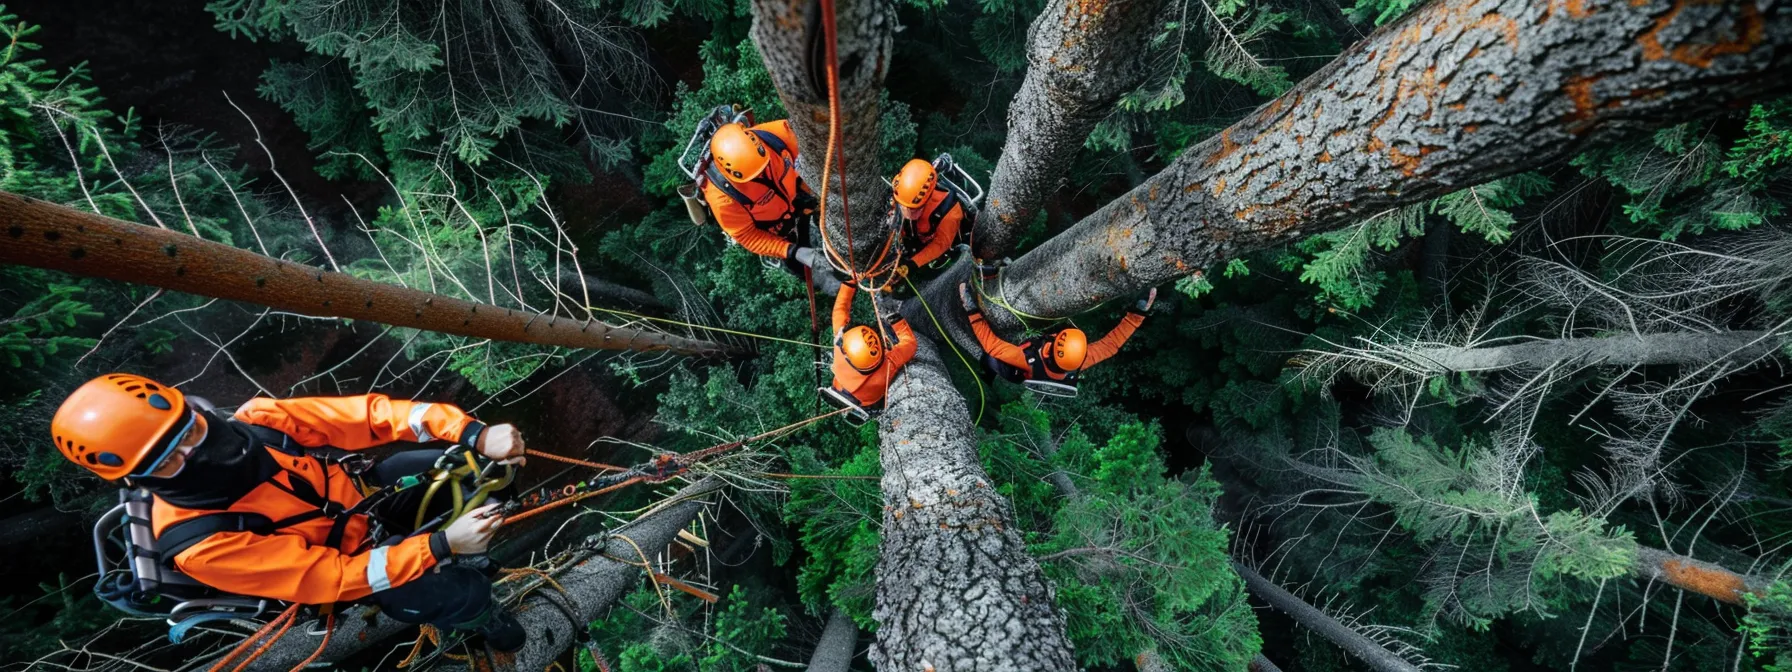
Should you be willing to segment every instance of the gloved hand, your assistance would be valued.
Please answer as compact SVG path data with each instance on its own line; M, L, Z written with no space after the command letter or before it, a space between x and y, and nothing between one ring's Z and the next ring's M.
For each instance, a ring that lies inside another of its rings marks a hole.
M813 269L818 269L817 262L823 261L820 256L814 248L808 247L797 247L791 252L791 257L800 263ZM824 265L818 268L822 269L828 268Z
M819 198L813 194L807 191L801 191L792 201L792 206L799 211L807 213L813 212L819 208L820 204ZM800 163L801 159L799 157L797 165L800 167Z
M978 305L973 298L967 283L960 283L958 288L961 304L968 313L972 314L976 314L980 312Z
M499 504L491 503L467 512L446 527L443 532L451 551L456 555L468 555L485 553L496 531L503 521L497 511Z
M1133 308L1134 312L1144 315L1149 313L1154 304L1157 293L1157 289L1153 286L1145 296L1138 299Z
M512 424L501 424L488 427L477 439L477 450L483 455L502 464L512 464L520 466L526 462L525 451L525 444L518 429Z

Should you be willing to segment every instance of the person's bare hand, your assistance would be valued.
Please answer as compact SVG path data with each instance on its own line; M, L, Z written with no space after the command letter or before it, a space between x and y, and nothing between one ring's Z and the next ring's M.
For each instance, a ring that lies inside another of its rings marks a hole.
M458 555L471 555L485 553L494 534L503 522L502 516L498 515L498 504L493 502L467 512L447 526L443 531L452 553Z
M487 427L477 440L477 448L481 454L502 464L524 465L526 461L525 444L520 432L513 424L500 424Z

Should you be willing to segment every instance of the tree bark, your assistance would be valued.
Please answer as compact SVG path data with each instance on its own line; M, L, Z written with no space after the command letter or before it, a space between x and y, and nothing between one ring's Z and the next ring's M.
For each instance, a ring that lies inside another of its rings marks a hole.
M821 637L815 648L808 666L808 672L847 672L856 653L858 637L858 629L849 616L836 606L831 610Z
M1774 578L1736 573L1721 566L1655 548L1640 547L1631 572L1639 578L1658 581L1730 604L1745 605L1744 595L1762 593L1773 583Z
M1419 668L1379 644L1314 607L1265 578L1243 563L1233 562L1234 567L1252 593L1276 609L1286 614L1311 631L1325 638L1379 672L1419 672Z
M858 271L869 271L893 233L886 218L891 195L880 174L880 96L892 53L892 38L896 22L894 3L871 0L838 0L836 9L839 111L839 150L846 156L845 191L840 189L841 171L837 158L825 186L822 173L828 147L830 114L825 33L821 4L814 0L754 0L752 35L787 111L801 150L801 178L821 197L826 190L827 211L821 229L830 246Z
M1714 333L1668 333L1540 340L1509 345L1482 347L1375 347L1368 355L1375 359L1385 359L1399 366L1427 376L1459 372L1480 372L1519 368L1540 368L1554 365L1593 366L1697 365L1718 362L1745 363L1773 355L1788 340L1784 335L1762 331L1730 331Z
M1109 115L1122 96L1138 87L1153 68L1149 43L1166 3L1161 0L1116 0L1104 3L1075 0L1053 0L1035 20L1029 29L1028 70L1008 112L1008 138L991 179L985 212L976 231L977 255L985 259L997 259L1011 252L1019 230L1037 214L1047 196L1062 184L1074 159L1096 124Z
M1014 526L1011 505L995 491L977 456L975 435L965 403L951 384L933 343L921 338L919 352L891 384L881 425L884 509L875 613L879 626L870 659L879 670L1076 670L1063 616L1054 603L1054 592Z
M640 567L628 563L639 562L636 546L651 555L671 544L677 533L692 521L705 504L697 499L724 486L719 479L707 478L682 488L671 500L614 531L588 539L602 548L554 578L566 592L562 594L549 585L531 594L514 612L528 634L528 643L510 661L498 660L501 668L506 661L515 669L542 670L557 656L575 643L574 635L598 617L640 579ZM327 648L317 661L332 664L411 627L379 614L370 622L353 615L354 609L345 617L339 618ZM283 671L291 669L316 649L320 638L306 635L303 625L292 629L251 666L251 670ZM577 620L569 620L568 607L576 612Z
M203 296L252 303L306 315L363 320L477 338L575 348L656 351L712 356L730 353L722 344L498 307L382 283L278 259L166 229L127 222L0 191L0 262L38 267L80 275L148 285Z
M1568 158L1593 145L1662 126L1735 109L1750 100L1784 91L1792 84L1792 4L1782 0L1444 0L1425 5L1346 50L1339 58L1232 127L1188 150L1158 175L1022 257L1006 271L1002 289L1017 310L1037 316L1067 316L1248 253L1361 221L1379 212ZM998 309L989 318L1008 334L1019 327L1018 318Z

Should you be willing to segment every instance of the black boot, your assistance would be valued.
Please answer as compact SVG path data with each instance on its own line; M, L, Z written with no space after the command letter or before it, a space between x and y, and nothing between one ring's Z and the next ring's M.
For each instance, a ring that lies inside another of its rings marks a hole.
M501 653L510 653L518 650L526 644L527 633L515 616L507 611L499 611L475 631L484 637L487 647L493 651Z

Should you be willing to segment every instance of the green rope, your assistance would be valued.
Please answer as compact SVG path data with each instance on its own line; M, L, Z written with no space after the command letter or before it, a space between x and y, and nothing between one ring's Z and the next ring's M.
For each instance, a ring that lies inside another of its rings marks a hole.
M665 323L690 328L730 334L799 345L826 350L827 346L786 338L765 335L742 331L696 324L669 319L652 317L631 312L592 306L586 306L588 310L600 311L625 316L636 319Z
M972 367L949 333L945 330L937 318L923 295L919 292L908 278L904 275L903 280L921 303L938 332L951 347L953 351L971 374L978 387L979 395L979 410L975 424L980 425L986 403L986 395L979 373L976 368Z
M1049 323L1061 322L1064 318L1056 318L1029 314L1016 308L1002 296L992 295L985 292L984 285L981 274L973 272L972 277L979 296L986 300L991 304L1004 309L1014 315L1028 331L1035 331L1039 330L1028 319ZM1005 266L997 272L998 281L1007 268Z

